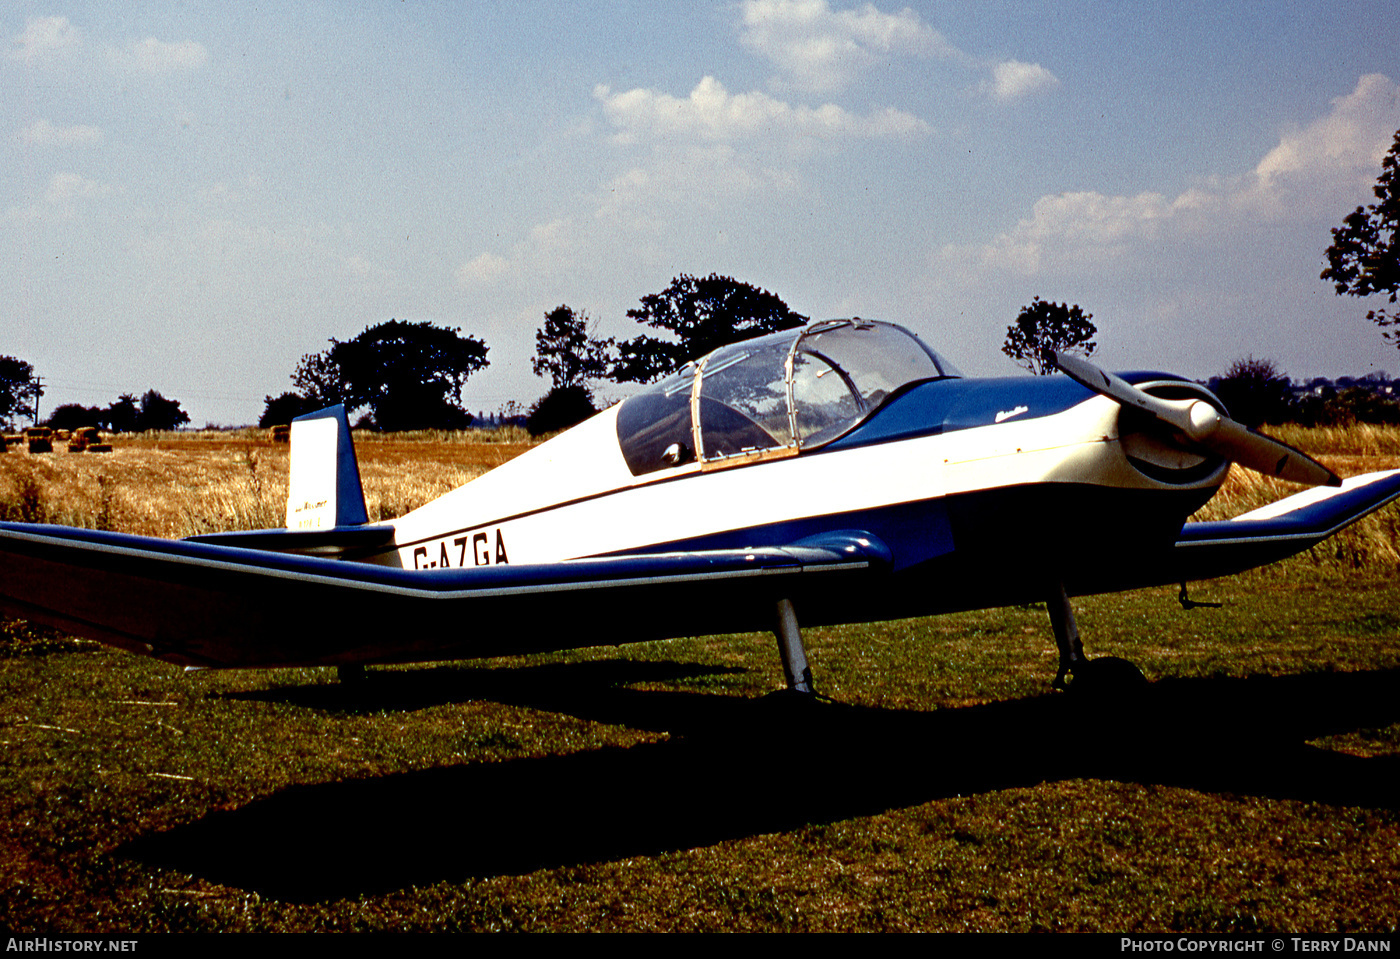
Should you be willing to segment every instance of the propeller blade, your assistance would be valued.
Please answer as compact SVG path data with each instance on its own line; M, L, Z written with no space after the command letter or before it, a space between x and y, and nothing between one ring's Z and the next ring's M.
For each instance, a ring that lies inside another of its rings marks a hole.
M1154 396L1078 356L1056 352L1053 357L1058 368L1084 386L1127 407L1141 409L1182 433L1190 441L1232 461L1266 475L1311 486L1341 486L1341 480L1335 473L1302 452L1244 426L1226 416L1207 401L1196 399L1172 400Z
M1114 374L1102 369L1083 358L1072 354L1054 352L1054 360L1059 369L1089 389L1115 400L1121 405L1142 409L1187 434L1190 429L1190 409L1195 400L1170 400L1154 396L1133 386Z

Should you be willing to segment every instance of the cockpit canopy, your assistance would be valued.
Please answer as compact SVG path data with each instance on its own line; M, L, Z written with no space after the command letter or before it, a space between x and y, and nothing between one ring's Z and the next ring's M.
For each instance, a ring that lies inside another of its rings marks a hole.
M639 475L696 461L714 467L795 454L832 441L858 425L901 388L913 382L960 375L953 366L902 327L882 322L855 319L826 321L733 344L710 353L624 401L618 412L617 427L621 449L632 474Z

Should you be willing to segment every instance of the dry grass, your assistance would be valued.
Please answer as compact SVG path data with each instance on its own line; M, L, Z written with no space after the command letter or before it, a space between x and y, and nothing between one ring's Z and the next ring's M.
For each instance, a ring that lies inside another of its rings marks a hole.
M234 529L274 528L283 525L287 488L289 446L271 442L265 430L146 434L116 437L111 454L88 454L11 452L0 457L0 517L18 521L46 522L169 538ZM397 517L467 482L529 448L529 439L519 430L470 430L457 433L355 434L367 510L372 521Z
M1400 427L1357 424L1345 427L1303 427L1293 425L1267 428L1269 435L1310 454L1344 478L1366 473L1400 468ZM1400 570L1400 511L1389 509L1372 514L1330 539L1289 562L1335 571L1363 568ZM1299 485L1282 482L1235 465L1216 496L1193 517L1196 521L1225 520L1260 507L1302 490ZM1287 567L1266 567L1259 575L1286 575Z
M356 431L353 437L358 448L366 444L385 443L393 444L414 443L425 443L447 445L529 445L533 442L527 430L518 426L506 426L496 429L470 429L453 431L439 430L422 430L393 433L379 433L367 431Z
M1350 457L1387 459L1392 460L1400 459L1400 425L1385 425L1356 423L1345 426L1329 426L1307 427L1294 424L1266 428L1266 432L1283 442L1305 451L1322 451L1328 455L1344 459ZM1371 466L1366 469L1384 468Z

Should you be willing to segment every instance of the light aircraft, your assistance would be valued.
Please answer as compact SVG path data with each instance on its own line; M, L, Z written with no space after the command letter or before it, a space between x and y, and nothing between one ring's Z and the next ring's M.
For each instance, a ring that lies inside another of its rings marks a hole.
M1400 470L1342 480L1309 457L1230 420L1218 399L1196 383L1155 371L1110 374L1075 356L1057 358L1065 377L963 378L947 360L897 324L851 319L821 322L723 347L463 487L392 522L368 523L346 412L338 406L294 421L286 529L214 534L173 541L50 526L0 524L0 604L9 612L192 668L338 665L352 676L366 665L469 658L696 635L773 630L790 690L810 694L814 686L799 628L1046 601L1060 656L1056 686L1089 687L1141 674L1121 660L1085 658L1068 597L1180 582L1232 574L1297 553L1400 495ZM1185 523L1220 487L1232 462L1314 488L1229 521Z

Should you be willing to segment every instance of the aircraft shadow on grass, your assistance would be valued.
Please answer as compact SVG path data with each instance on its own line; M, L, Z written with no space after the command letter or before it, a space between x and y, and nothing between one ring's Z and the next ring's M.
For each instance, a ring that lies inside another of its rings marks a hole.
M1120 703L1077 704L1072 696L1046 696L923 712L676 692L639 692L620 684L722 672L710 666L616 661L508 670L448 669L378 675L359 687L298 687L242 696L338 711L405 710L481 698L672 734L665 742L501 762L459 765L295 788L126 844L118 854L287 901L323 901L432 884L681 850L914 806L943 798L1068 779L1092 778L1375 808L1399 808L1400 756L1361 758L1307 745L1309 739L1400 722L1400 670L1158 682Z

